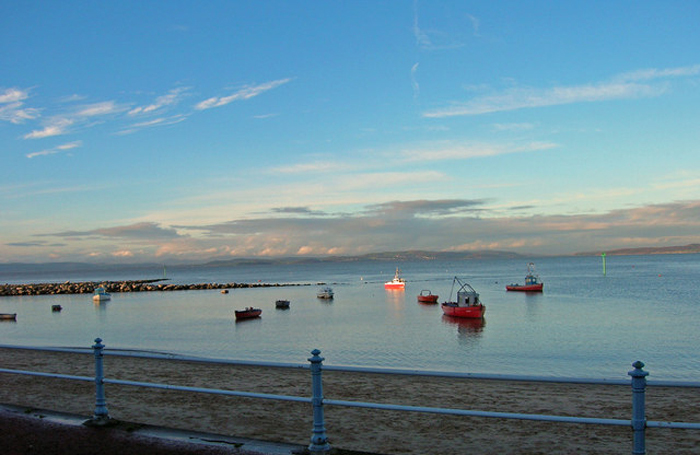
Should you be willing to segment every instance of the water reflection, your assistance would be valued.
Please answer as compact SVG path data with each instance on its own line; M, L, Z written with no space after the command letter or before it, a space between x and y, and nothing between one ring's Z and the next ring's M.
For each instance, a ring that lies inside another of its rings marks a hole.
M395 290L385 289L386 297L387 302L396 310L401 309L405 303L406 296L404 290Z
M458 338L465 340L468 340L480 338L486 323L485 318L476 319L468 318L461 318L444 315L442 317L442 321L445 325L456 326L457 330Z

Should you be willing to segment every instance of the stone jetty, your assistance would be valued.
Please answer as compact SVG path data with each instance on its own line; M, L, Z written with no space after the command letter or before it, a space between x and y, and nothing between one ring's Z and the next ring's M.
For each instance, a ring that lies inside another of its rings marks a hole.
M311 284L232 283L171 284L161 283L164 279L154 280L112 281L90 282L37 283L29 284L8 284L0 285L0 296L44 295L65 294L80 294L93 293L96 287L104 287L108 293L133 292L168 291L195 290L204 290L267 287L298 286L310 286Z

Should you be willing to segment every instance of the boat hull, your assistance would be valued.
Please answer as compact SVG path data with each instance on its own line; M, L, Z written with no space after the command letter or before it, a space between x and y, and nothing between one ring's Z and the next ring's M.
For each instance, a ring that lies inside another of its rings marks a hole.
M394 278L390 281L384 282L384 288L392 290L405 290L405 280L400 277L399 270L397 266Z
M439 296L438 295L434 295L428 291L424 291L428 293L427 294L423 292L417 296L417 299L419 303L430 304L436 304L438 300Z
M543 292L543 283L537 283L539 284L523 285L517 285L519 284L511 285L507 285L506 288L507 291L511 291L532 292Z
M16 321L17 315L16 313L0 313L0 320L15 321Z
M97 295L93 295L93 301L99 302L102 301L107 301L111 299L111 298L110 294L95 294Z
M276 308L281 309L288 309L290 306L290 302L287 300L277 300L275 303Z
M329 287L328 287L321 289L317 294L317 298L322 299L332 299L334 298L334 294L333 290Z
M262 310L260 309L252 309L250 310L235 310L235 317L237 320L240 319L247 319L260 317Z
M482 304L470 306L461 306L453 305L446 303L444 303L441 305L443 313L447 316L463 318L467 318L476 319L483 318L486 309L484 305Z

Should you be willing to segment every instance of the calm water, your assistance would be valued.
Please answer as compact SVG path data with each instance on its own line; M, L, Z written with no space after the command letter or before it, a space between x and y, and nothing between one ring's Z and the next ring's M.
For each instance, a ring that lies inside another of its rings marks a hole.
M228 294L212 291L193 291L114 294L109 302L95 305L89 295L10 297L0 298L0 312L18 312L18 322L0 322L0 344L43 346L89 347L95 337L102 337L108 348L135 349L219 358L304 363L314 347L321 350L327 364L392 367L464 372L626 378L634 360L644 361L652 379L700 380L700 363L696 347L700 345L700 255L607 257L607 276L603 275L601 257L537 258L537 270L545 284L544 294L506 293L504 285L523 281L527 260L474 260L455 262L420 261L397 263L373 262L279 266L255 266L220 268L167 268L168 279L174 283L239 282L306 283L302 286L233 290ZM415 297L424 288L440 295L440 302L449 297L454 275L467 280L480 294L487 308L485 321L457 320L444 317L438 305L419 305ZM162 278L163 269L79 272L67 270L16 274L0 268L0 282L27 282L137 279ZM264 309L261 319L235 322L232 310L254 305ZM384 291L382 283L391 278L398 264L407 283L406 291ZM331 282L337 296L332 302L316 299L317 282ZM280 298L291 300L291 310L275 310L274 301ZM62 304L63 312L51 313L52 304Z

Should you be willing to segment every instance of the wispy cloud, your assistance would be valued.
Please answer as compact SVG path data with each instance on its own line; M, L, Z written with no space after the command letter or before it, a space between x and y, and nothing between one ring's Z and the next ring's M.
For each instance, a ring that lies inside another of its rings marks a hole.
M7 88L4 92L0 92L0 121L8 121L14 124L20 124L33 119L39 117L40 113L39 109L23 107L24 101L29 95L27 91L16 88Z
M74 109L67 113L51 117L46 120L44 128L31 131L23 136L24 139L40 139L67 134L78 125L85 125L97 117L102 117L114 115L124 112L127 108L125 105L121 105L113 101L106 101L104 102L94 103L77 106Z
M413 91L413 94L414 98L418 98L420 91L419 83L418 83L416 75L417 75L417 71L419 66L419 63L415 63L412 67L410 72L411 78L411 83Z
M467 14L466 17L468 18L472 25L473 29L473 33L475 37L480 37L479 28L480 30L480 22L478 18L470 14Z
M414 11L413 32L416 42L417 48L429 48L433 46L428 35L422 31L419 26L418 9L418 4L417 0L414 0Z
M0 94L0 104L11 103L21 101L27 98L28 94L26 91L15 88L8 88L4 92Z
M102 102L89 104L79 106L72 115L74 117L88 118L115 114L123 112L128 108L124 105L120 105L113 101Z
M629 99L659 96L668 90L668 86L663 83L649 83L655 80L666 80L671 78L692 76L700 74L700 64L695 66L666 69L647 69L623 74L613 77L611 81L573 86L559 86L547 88L517 87L508 89L499 93L477 97L463 103L455 103L451 106L424 112L423 117L439 118L443 117L476 115L527 108L533 108L569 104L583 102L596 102L620 99Z
M418 1L414 0L413 11L413 24L412 29L417 48L420 50L432 51L456 49L466 46L467 41L467 37L463 35L464 30L472 28L474 37L479 37L479 20L474 16L470 14L455 14L452 10L448 15L449 17L444 21L436 26L428 27L424 27L419 24L419 14ZM431 4L429 9L434 10L436 6ZM464 23L466 18L469 24Z
M74 121L68 118L58 117L50 120L48 125L41 129L33 131L24 135L24 139L41 139L43 138L57 136L65 134L70 126L73 125Z
M282 166L272 169L273 174L274 173L293 174L304 173L325 172L332 171L338 167L338 163L329 161L324 162L316 161L312 163L302 163L286 166Z
M645 81L663 78L681 77L694 76L700 74L700 65L693 65L693 66L673 68L663 69L657 69L653 68L643 69L621 74L616 78L623 81Z
M51 155L82 146L82 141L76 141L60 145L54 148L32 153L27 154L26 157L30 159L35 157Z
M481 157L546 150L558 147L558 144L550 142L533 142L522 144L467 144L447 142L443 143L431 144L418 148L402 150L401 155L405 161L416 162L416 161L423 162L445 160L461 160Z
M169 91L168 94L157 97L154 103L146 106L139 106L129 111L129 115L133 115L146 114L161 110L166 107L178 104L189 89L188 87L179 87Z
M134 133L142 129L154 127L171 125L179 123L187 119L186 115L180 114L182 115L176 115L169 117L162 117L147 121L133 124L115 134L119 135L125 135Z
M212 97L201 102L196 105L194 109L203 110L223 106L235 101L242 100L246 100L257 96L261 94L285 84L291 81L291 78L287 78L251 86L247 86L230 95L221 97Z
M496 123L491 126L496 131L520 131L531 130L536 126L531 123Z

